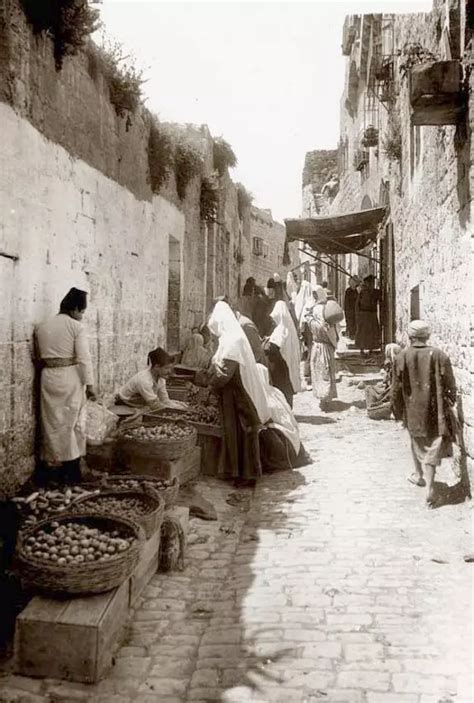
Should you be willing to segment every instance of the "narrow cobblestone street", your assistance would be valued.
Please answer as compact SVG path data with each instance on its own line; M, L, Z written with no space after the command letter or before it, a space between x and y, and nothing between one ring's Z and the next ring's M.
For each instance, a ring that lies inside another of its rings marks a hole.
M213 479L199 481L199 490L215 504L219 518L216 523L192 519L185 572L157 575L147 588L110 677L95 687L10 676L0 686L0 701L31 703L85 700L100 703L177 703L184 701L239 703L254 701L358 703L471 703L474 699L469 677L472 636L472 567L461 558L469 550L471 504L448 505L432 512L425 508L422 492L405 480L411 466L406 434L394 423L373 423L353 403L362 398L362 393L344 381L339 385L340 411L326 414L315 412L311 393L300 394L296 409L304 441L315 462L303 470L266 476L254 492L244 490L232 506L225 501L235 492L226 484ZM440 480L455 483L448 466Z

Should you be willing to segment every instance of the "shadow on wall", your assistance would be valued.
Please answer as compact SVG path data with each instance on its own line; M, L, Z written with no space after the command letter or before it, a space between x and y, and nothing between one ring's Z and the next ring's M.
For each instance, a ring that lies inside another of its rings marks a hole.
M460 223L463 228L467 228L470 221L470 213L471 193L470 180L471 156L472 134L469 124L470 120L469 114L470 110L468 106L462 120L457 124L455 135L455 146L457 157L457 192L459 204L459 211ZM469 76L466 79L466 85L468 84ZM466 94L468 94L468 87L466 87Z

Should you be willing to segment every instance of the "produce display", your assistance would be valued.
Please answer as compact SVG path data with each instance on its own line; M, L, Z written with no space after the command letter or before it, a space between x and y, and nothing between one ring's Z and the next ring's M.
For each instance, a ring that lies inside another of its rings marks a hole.
M141 426L124 431L122 435L125 439L136 440L156 441L173 440L180 440L185 439L193 433L193 428L174 424L170 422L164 422L157 425L149 426Z
M155 503L146 500L145 493L143 498L138 495L123 494L125 495L100 495L90 502L86 500L80 503L77 507L81 512L89 510L96 512L104 513L116 517L124 517L132 520L147 515L155 510Z
M110 485L115 488L134 490L164 490L173 486L174 486L174 479L153 479L153 481L148 481L144 479L125 478L114 480Z
M13 499L19 509L25 525L27 527L54 514L68 509L74 501L80 498L97 493L98 490L85 489L79 486L63 487L54 490L42 488L26 497L20 497Z
M105 562L129 549L134 542L136 538L125 536L116 530L112 531L89 527L85 524L73 521L62 523L52 521L45 529L40 529L31 536L26 537L23 548L24 553L29 557L45 562L61 566L68 565L80 565L86 562Z
M182 411L171 409L165 409L160 412L168 419L181 419L193 423L198 423L215 426L220 426L220 413L218 408L213 406L195 406L186 411Z

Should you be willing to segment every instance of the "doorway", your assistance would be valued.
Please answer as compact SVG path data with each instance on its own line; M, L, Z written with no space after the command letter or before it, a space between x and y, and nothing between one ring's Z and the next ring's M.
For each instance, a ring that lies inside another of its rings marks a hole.
M181 247L179 241L170 235L169 240L168 279L168 296L167 319L167 351L172 354L178 352L180 348L181 303Z

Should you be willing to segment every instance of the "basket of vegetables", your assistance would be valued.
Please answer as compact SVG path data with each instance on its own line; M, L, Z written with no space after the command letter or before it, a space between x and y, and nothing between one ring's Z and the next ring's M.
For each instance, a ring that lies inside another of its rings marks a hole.
M13 499L18 508L24 527L27 528L58 513L69 512L77 499L99 492L98 485L83 484L75 486L64 486L53 489L41 488L26 496L20 496Z
M98 494L81 498L74 503L73 510L80 514L97 513L126 518L139 524L143 529L147 538L151 537L155 531L160 529L164 514L165 502L156 492L150 493L139 488L135 490L110 488L102 491Z
M143 490L153 493L157 493L165 502L165 508L172 507L176 502L179 490L179 481L177 477L166 479L145 475L112 475L107 477L105 485L114 489Z
M69 595L80 596L106 592L122 584L133 572L138 562L143 538L142 530L137 523L122 517L113 517L100 514L80 515L66 513L40 522L20 534L17 545L17 563L21 579L25 587L50 595L63 596Z
M177 420L172 422L158 418L149 418L142 425L124 430L119 434L119 447L128 454L140 458L144 457L150 460L171 460L178 459L187 453L196 445L197 435L195 428L185 422Z

